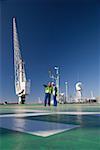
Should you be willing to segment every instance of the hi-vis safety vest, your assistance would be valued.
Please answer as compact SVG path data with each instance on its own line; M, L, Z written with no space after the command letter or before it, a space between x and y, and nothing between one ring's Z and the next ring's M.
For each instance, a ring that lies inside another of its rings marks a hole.
M45 93L50 93L51 94L53 89L51 88L53 87L47 87L49 86L45 87Z
M49 93L49 87L47 87L49 86L45 87L45 93Z
M53 87L49 87L49 92L51 95L53 91Z

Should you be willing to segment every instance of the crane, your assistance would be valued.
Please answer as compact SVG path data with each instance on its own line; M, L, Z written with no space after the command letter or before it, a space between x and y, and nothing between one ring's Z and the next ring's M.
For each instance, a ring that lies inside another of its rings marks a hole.
M20 49L20 45L18 37L18 34L16 22L16 18L14 16L13 21L13 40L14 56L14 63L15 79L15 89L16 95L17 95L19 99L18 102L22 104L24 104L26 99L26 95L28 95L30 91L30 81L27 80L26 77L24 64L24 60L22 58Z

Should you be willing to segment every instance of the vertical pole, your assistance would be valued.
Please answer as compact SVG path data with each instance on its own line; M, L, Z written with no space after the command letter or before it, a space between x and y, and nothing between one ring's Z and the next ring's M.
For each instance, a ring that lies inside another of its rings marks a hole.
M18 104L21 104L22 100L20 95L19 97Z
M65 96L66 94L66 102L69 102L68 95L68 82L65 82L66 92Z
M93 91L91 91L91 99L93 99L94 98L93 93Z
M56 76L56 86L58 91L57 94L58 92L57 97L58 102L59 101L59 97L60 89L60 79L59 72L59 68L55 66Z

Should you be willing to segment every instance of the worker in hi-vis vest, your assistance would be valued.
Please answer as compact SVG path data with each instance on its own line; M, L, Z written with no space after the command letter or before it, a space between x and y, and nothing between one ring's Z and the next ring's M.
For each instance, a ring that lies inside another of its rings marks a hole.
M51 83L49 81L48 85L44 85L45 89L45 95L44 106L48 105L47 104L47 102L49 107L50 105L51 100L51 96L53 89Z

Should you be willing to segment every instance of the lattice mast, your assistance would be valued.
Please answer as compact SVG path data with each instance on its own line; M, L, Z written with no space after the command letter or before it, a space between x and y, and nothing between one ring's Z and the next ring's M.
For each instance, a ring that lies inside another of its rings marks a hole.
M24 62L21 56L20 46L18 36L17 28L16 24L16 20L17 19L13 18L13 37L14 53L14 61L15 77L15 88L16 94L19 98L19 103L22 103L22 105L25 101L27 93L28 95L29 93L30 84L29 81L26 80L25 68L24 67Z

